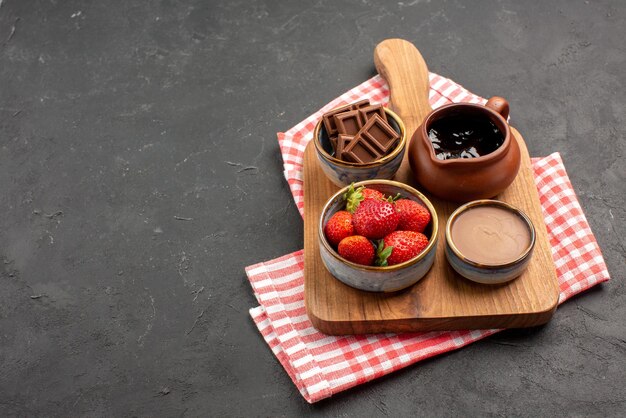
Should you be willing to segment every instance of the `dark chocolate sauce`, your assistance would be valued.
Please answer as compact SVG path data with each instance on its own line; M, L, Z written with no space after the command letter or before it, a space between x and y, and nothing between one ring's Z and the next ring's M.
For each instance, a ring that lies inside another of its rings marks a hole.
M435 152L437 158L443 160L461 158L474 158L486 155L493 152L503 144L504 140L504 136L492 121L486 118L473 116L459 115L452 115L432 122L428 131L428 135Z

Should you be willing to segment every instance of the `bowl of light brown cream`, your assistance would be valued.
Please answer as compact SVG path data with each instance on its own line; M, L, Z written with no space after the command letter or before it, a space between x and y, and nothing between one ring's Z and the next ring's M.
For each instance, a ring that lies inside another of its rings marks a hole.
M497 284L507 282L521 275L530 261L535 243L535 229L529 217L519 209L504 202L493 200L477 200L462 205L449 218L446 227L446 258L454 270L467 279L483 284Z

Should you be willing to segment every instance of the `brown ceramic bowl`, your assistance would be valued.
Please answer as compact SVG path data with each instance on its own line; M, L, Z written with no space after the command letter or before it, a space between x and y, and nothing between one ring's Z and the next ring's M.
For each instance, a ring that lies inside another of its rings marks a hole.
M494 197L508 187L516 177L520 166L520 149L506 120L509 109L508 103L500 97L492 97L485 106L476 104L458 103L443 106L432 111L413 135L408 150L410 164L416 181L432 194L445 200L464 202ZM440 119L461 114L472 117L488 118L500 131L504 137L504 143L493 152L476 158L461 158L442 160L437 158L428 135L428 131L432 123Z

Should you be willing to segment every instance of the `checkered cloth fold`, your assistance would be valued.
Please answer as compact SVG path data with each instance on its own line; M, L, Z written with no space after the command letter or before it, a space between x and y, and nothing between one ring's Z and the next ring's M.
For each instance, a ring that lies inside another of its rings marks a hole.
M260 332L305 399L312 403L430 357L459 348L500 331L496 329L484 330L341 336L329 336L316 331L307 317L304 302L303 250L279 258L247 267L246 272L260 306L251 309L250 313ZM532 159L532 165L558 276L560 291L559 303L599 283L609 280L608 272L600 250L575 195L559 154L555 153L543 158ZM332 101L285 133L279 133L278 138L284 162L284 173L300 213L304 211L302 167L305 147L312 137L314 126L324 112L338 106L366 98L375 103L387 104L389 96L387 85L381 77L375 76ZM433 108L452 102L485 103L484 99L473 94L451 80L430 73L430 103Z

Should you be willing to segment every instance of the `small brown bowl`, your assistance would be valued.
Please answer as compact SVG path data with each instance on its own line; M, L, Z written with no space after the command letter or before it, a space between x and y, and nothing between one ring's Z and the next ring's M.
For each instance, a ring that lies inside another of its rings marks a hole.
M521 158L519 147L506 120L509 110L508 102L501 97L492 97L485 106L467 103L453 103L436 109L429 113L422 124L414 133L409 146L409 161L416 181L432 194L445 200L460 202L490 198L505 190L514 180L519 170ZM432 123L440 119L459 114L489 119L500 131L504 136L504 142L494 152L475 158L459 158L443 160L438 159L428 136L428 131Z

